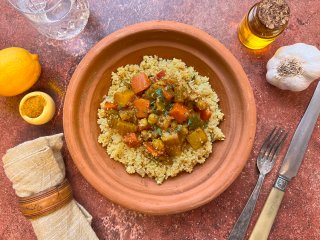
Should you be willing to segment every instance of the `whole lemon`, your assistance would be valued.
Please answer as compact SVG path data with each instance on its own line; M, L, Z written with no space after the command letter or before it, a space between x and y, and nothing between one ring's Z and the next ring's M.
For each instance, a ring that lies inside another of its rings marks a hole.
M0 50L0 96L14 96L19 94L29 89L38 79L40 75L41 71L41 67L38 58L38 54L32 54L25 49L16 47L12 47Z

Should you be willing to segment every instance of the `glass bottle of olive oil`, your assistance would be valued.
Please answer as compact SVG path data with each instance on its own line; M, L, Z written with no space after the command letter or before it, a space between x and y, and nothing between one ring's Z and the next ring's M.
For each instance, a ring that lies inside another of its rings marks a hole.
M248 14L244 17L239 26L238 31L238 36L241 43L245 46L250 49L261 49L272 43L285 29L287 26L290 12L287 3L283 0L264 0L258 3L257 3L249 10Z

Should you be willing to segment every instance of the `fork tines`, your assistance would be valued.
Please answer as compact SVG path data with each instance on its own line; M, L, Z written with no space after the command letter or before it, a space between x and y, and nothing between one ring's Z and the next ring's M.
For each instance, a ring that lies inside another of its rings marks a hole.
M269 135L265 141L262 146L258 157L261 158L266 158L270 160L270 161L274 161L280 150L282 145L287 137L288 133L286 131L281 128L279 128L275 127Z

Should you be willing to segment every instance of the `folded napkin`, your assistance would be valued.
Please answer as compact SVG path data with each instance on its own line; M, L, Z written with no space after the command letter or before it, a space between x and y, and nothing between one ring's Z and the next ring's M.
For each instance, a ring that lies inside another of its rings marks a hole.
M63 133L51 136L43 137L23 143L11 149L9 149L3 159L5 173L12 183L18 197L27 197L48 189L61 183L65 177L65 167L62 156L60 151L63 145L62 137ZM88 239L93 240L98 239L91 227L92 216L78 203L74 199L63 207L48 215L35 219L30 220L36 235L39 240L84 240Z

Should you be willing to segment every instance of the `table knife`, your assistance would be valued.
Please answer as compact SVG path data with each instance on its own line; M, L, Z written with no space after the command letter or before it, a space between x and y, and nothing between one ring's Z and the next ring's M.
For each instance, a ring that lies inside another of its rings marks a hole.
M288 149L279 172L279 175L269 195L261 213L250 237L249 240L267 240L269 234L284 195L285 190L290 180L297 175L300 166L305 154L307 147L320 112L320 83L319 81L317 87L310 102L308 107L295 132Z

